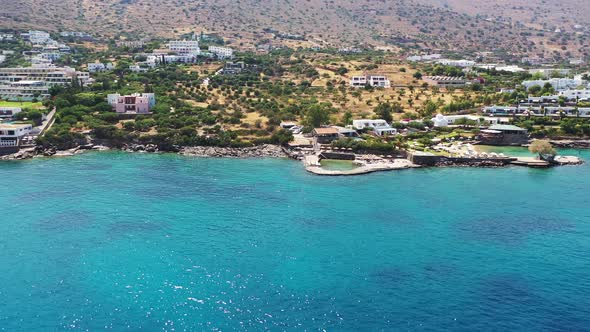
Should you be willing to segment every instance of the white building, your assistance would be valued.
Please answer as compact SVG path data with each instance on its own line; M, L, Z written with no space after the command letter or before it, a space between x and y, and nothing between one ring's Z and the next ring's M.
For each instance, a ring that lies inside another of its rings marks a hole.
M554 78L546 80L530 80L524 81L520 84L528 90L533 86L538 86L543 87L547 84L549 84L557 91L573 89L588 83L580 79L560 78Z
M88 72L81 72L69 67L59 67L44 65L40 66L10 68L0 68L0 98L8 100L29 100L45 98L49 97L49 88L56 85L62 86L72 84L75 79L82 85L90 84L91 80Z
M208 51L216 56L217 58L222 59L232 59L233 57L233 49L227 47L213 46L209 46Z
M109 63L111 62L105 64L103 63L89 63L87 64L87 68L90 73L101 72L109 70L112 70L114 67L113 63Z
M0 64L6 61L6 55L0 55Z
M424 61L430 61L439 59L442 57L441 54L429 54L425 55L416 55L407 57L407 61L419 62Z
M468 115L446 115L438 114L430 120L434 123L434 127L444 127L454 125L457 121L465 119L465 120L476 121L479 125L482 121L493 125L494 124L510 124L510 118L506 117L492 117L488 116Z
M26 36L28 36L28 40L33 44L45 44L53 40L51 38L49 33L44 31L30 30Z
M562 96L569 100L577 100L586 101L590 100L590 89L583 89L579 90L570 89L566 90L563 90L558 92L558 96Z
M379 136L393 135L397 133L397 129L391 127L389 123L384 120L380 119L359 119L357 120L353 120L353 128L357 130L369 129L373 129L373 133Z
M0 147L15 146L19 146L20 142L25 136L30 134L32 130L32 125L28 124L0 124Z
M386 76L380 75L370 75L366 76L353 76L350 81L350 85L357 88L360 87L364 87L368 85L373 87L390 88L391 86L390 80Z
M440 59L435 62L446 66L450 66L464 68L469 68L474 66L475 65L475 61L467 60L456 60L444 59Z
M199 55L201 52L198 41L194 40L177 40L175 41L171 41L168 45L168 49L172 52L177 53L181 55Z

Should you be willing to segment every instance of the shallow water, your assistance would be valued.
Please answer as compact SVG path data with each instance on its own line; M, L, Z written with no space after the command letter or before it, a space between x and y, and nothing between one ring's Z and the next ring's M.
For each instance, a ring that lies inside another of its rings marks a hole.
M354 161L340 160L322 159L320 163L323 169L329 170L340 171L345 171L354 169L359 167L352 162Z
M531 169L514 167L498 169L459 168L417 169L349 177L320 177L306 173L300 163L279 159L252 159L246 160L190 158L171 155L108 153L88 153L74 157L0 163L2 177L0 233L0 330L12 331L85 330L263 330L483 330L587 330L590 326L590 215L587 194L590 183L590 166ZM590 161L590 153L582 152L582 157Z

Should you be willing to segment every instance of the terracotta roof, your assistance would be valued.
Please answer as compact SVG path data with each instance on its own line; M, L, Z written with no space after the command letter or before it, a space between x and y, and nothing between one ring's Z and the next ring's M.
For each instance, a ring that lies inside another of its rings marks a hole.
M315 128L314 131L316 135L336 135L339 133L337 128Z

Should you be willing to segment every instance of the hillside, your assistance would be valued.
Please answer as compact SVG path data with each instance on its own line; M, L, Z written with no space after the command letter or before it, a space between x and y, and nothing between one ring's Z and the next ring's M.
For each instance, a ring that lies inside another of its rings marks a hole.
M499 49L507 53L568 57L588 54L587 28L590 24L590 10L583 0L566 0L562 1L550 0L515 1L501 0L412 0L378 1L284 0L200 0L196 1L180 0L65 0L58 2L51 0L0 0L0 28L34 28L54 30L83 30L97 35L112 36L120 35L173 37L182 32L203 30L218 33L232 42L247 47L274 38L274 33L304 35L308 45L351 46L388 46L396 48L465 51L494 51Z

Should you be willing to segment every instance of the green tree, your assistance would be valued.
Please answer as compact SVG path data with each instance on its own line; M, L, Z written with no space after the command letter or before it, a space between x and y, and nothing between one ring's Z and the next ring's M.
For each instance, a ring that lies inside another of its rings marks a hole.
M380 103L375 107L374 111L377 115L380 118L388 122L389 123L394 120L393 119L392 112L392 108L391 104L387 103Z
M305 118L306 125L316 128L328 123L329 121L329 112L327 107L317 104L310 107L306 113Z

